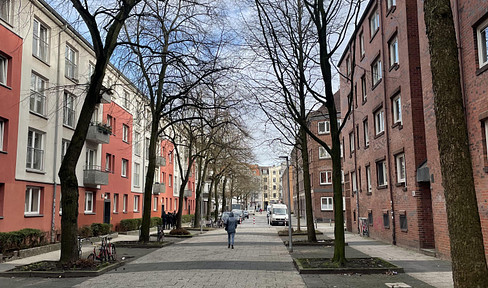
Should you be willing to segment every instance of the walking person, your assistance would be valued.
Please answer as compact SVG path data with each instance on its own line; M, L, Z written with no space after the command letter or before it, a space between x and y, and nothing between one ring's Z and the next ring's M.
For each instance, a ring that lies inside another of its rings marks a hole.
M230 212L229 216L224 223L225 229L227 231L228 235L228 248L230 248L234 249L234 239L236 231L237 225L237 220L234 216L234 212Z

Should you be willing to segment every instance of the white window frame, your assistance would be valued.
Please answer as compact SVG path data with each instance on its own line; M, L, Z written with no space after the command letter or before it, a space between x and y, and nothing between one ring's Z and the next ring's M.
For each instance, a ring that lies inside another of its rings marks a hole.
M379 29L380 24L379 13L378 8L371 16L369 20L370 28L370 33L371 39L374 37Z
M70 143L70 141L66 139L62 139L62 140L61 159L63 159L66 154L68 147Z
M121 164L121 176L123 177L127 177L128 160L126 159L122 159Z
M5 127L5 122L4 120L0 118L0 151L4 151L4 143L5 135L4 137Z
M321 121L319 122L318 123L318 134L329 134L330 132L330 122L328 121Z
M73 128L74 128L75 124L75 114L76 116L75 105L76 97L72 94L65 91L64 93L63 100L63 125Z
M331 157L330 155L324 147L321 146L320 145L318 150L319 152L319 159L330 159Z
M402 124L402 112L401 95L399 94L392 99L393 121L394 125L395 124L397 123Z
M46 116L46 98L45 91L47 87L47 80L36 73L31 73L31 88L29 108L31 112L41 115Z
M158 203L158 197L154 196L153 199L153 211L157 211Z
M355 150L355 138L354 131L353 131L349 133L349 141L350 153L352 154Z
M0 19L8 23L10 22L11 3L11 0L3 0L5 1L0 1Z
M8 78L7 79L8 67L8 59L5 57L1 55L0 56L0 84L7 86L7 82Z
M138 195L134 195L134 210L132 211L136 212L139 212L139 202L140 196Z
M399 61L398 48L398 37L396 34L389 43L389 55L390 67L393 67L394 65L398 65Z
M87 213L93 213L94 209L94 193L91 191L85 191L84 212Z
M134 139L134 154L138 156L140 156L141 148L141 134L139 132L135 132Z
M406 154L402 153L395 156L396 170L397 179L397 183L405 183L406 181L406 170L405 159L405 155Z
M123 213L126 213L127 212L128 196L129 195L125 194L123 196Z
M369 165L367 166L366 167L366 180L368 193L372 193L371 175L371 166Z
M332 171L321 171L319 176L320 176L319 182L320 180L320 185L325 185L332 184ZM326 181L323 181L324 180Z
M129 92L124 90L124 107L127 108L129 107L130 96Z
M96 164L97 160L97 155L96 157L97 151L97 150L89 148L86 148L86 151L85 166L87 170L97 170L97 168L98 168Z
M33 30L33 43L32 52L35 57L47 63L49 59L49 35L50 29L45 24L41 22L37 19L34 19Z
M363 122L363 129L364 143L365 147L368 147L369 145L369 126L368 119L365 119Z
M65 75L67 78L75 80L78 79L78 68L77 63L78 65L78 51L74 49L71 45L67 44L66 43L65 62Z
M366 102L367 98L367 84L366 77L364 74L361 78L361 82L362 96L362 102Z
M28 129L27 149L26 164L26 168L39 171L43 171L44 167L44 139L45 133L32 129ZM35 158L39 157L38 162L39 160L39 165L35 165ZM37 145L36 144L36 140L38 140Z
M134 164L133 179L134 177L134 187L140 187L140 164L136 162Z
M383 132L384 132L384 111L382 107L381 109L380 109L374 113L375 125L375 134L378 135Z
M123 129L122 140L127 143L128 143L129 131L129 126L128 126L125 124L123 124Z
M333 197L321 197L321 211L333 211ZM325 199L325 204L324 202Z
M42 193L42 189L40 187L36 187L28 186L26 189L25 197L24 214L25 215L40 215L40 206ZM37 193L37 203L35 203L36 198L32 196Z
M479 61L479 68L481 68L488 64L488 19L485 20L478 26L477 31L478 57Z
M118 193L114 193L113 208L113 213L118 213L118 203L119 195Z
M365 54L364 38L364 34L362 31L359 36L360 53L360 55L362 58Z
M353 192L357 192L358 190L357 182L356 173L354 170L352 173L351 171L351 176L352 190Z
M168 186L171 187L172 185L172 174L169 174L168 179Z
M372 63L371 67L372 77L372 85L374 86L378 84L381 81L382 77L382 65L380 57L379 57Z
M376 162L377 176L377 180L378 186L386 186L388 183L387 177L386 162L385 160L381 160L383 161ZM381 182L380 175L380 173L383 178L384 182ZM380 170L381 167L381 172Z
M387 0L387 11L388 11L394 7L396 6L396 0Z

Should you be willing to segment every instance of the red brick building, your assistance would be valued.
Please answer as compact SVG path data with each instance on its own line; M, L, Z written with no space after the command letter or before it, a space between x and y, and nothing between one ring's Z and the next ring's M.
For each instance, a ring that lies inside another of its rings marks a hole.
M444 195L437 146L428 43L425 31L422 3L415 1L369 1L360 23L339 63L342 73L350 76L352 58L352 47L356 47L356 61L352 85L346 77L341 77L341 99L343 112L347 107L347 96L353 86L353 111L343 131L343 140L345 149L344 170L346 176L346 190L352 193L347 219L347 230L357 232L362 229L361 220L366 223L371 237L400 245L435 252L439 257L448 258L450 254ZM486 87L488 83L486 55L488 16L488 4L483 1L452 1L461 54L460 61L473 167L479 207L486 247L488 229L487 184L485 180L487 158L485 121L488 117L488 110L483 110L488 104Z

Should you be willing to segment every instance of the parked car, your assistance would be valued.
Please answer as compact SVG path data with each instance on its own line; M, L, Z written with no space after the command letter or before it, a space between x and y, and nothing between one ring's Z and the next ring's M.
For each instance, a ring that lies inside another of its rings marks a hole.
M240 221L244 220L244 215L242 210L238 209L233 209L232 212L233 212L235 217Z
M287 225L288 221L287 206L283 204L272 204L270 210L269 218L269 222L272 226L276 224L280 224Z
M249 219L249 212L246 210L243 211L244 218Z
M224 212L223 211L221 218L221 219L224 224L229 217L230 212L226 212L228 211Z

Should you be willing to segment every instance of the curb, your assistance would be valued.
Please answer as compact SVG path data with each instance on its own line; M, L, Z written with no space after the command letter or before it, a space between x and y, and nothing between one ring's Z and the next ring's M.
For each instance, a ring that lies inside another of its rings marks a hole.
M383 268L304 268L299 261L293 258L294 265L300 274L383 274L390 273L395 274L400 273L404 273L404 269L390 263L395 267Z
M171 241L167 242L160 242L159 244L161 245L149 245L137 242L131 241L133 243L129 243L129 242L130 241L124 242L119 241L118 243L117 241L117 247L126 248L144 248L148 249L153 248L162 248L173 244L175 243ZM156 243L158 242L149 242L152 243Z

